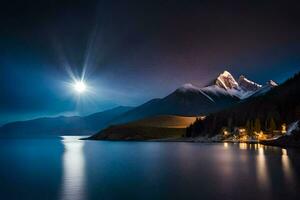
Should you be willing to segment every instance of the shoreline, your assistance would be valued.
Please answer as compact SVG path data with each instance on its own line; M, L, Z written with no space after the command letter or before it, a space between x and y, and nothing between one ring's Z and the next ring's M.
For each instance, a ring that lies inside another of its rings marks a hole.
M197 143L234 143L259 144L270 146L278 147L287 149L288 148L300 149L300 144L296 144L282 143L280 141L276 140L265 140L267 141L251 140L242 141L234 140L223 140L216 137L208 138L208 137L188 138L172 138L152 139L132 139L128 138L124 139L100 139L100 140L88 138L80 138L80 140L88 140L103 141L124 142L172 142L176 142Z
M166 143L173 142L177 142L196 143L237 143L256 144L260 144L268 146L274 146L282 148L300 148L298 147L293 147L282 145L278 145L270 143L265 143L265 141L257 141L253 140L249 141L243 141L229 140L211 139L204 137L202 138L173 138L153 139L103 139L99 140L88 138L80 138L80 140L87 140L102 141L121 142L168 142Z

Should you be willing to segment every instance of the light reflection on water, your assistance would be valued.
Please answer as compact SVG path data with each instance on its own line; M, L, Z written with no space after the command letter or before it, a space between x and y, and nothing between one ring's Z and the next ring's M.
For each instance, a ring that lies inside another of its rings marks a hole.
M256 161L256 165L257 177L259 186L263 189L269 189L270 183L269 184L269 179L267 167L267 164L264 151L264 147L260 145L258 145L258 153Z
M240 150L254 150L257 154L255 162L256 168L256 175L260 189L265 190L269 190L270 188L271 181L269 180L271 179L270 174L268 170L268 160L266 157L266 151L268 151L273 152L271 153L277 152L281 153L281 158L282 172L284 180L288 185L295 185L296 179L295 181L295 176L290 159L288 153L287 149L282 149L274 147L270 147L259 144L255 144L239 143L238 146ZM224 143L224 148L227 149L229 148L228 143Z
M282 154L281 158L282 164L282 168L285 180L287 183L288 184L292 184L293 186L294 182L294 176L290 161L288 154L286 149L282 149Z
M78 200L85 199L85 163L83 151L84 141L79 140L79 137L73 136L75 137L69 136L63 137L62 144L64 145L63 164L63 176L62 189L61 200Z
M247 150L248 144L246 143L239 143L239 148L242 150Z
M228 144L229 143L225 142L223 144L225 149L226 148L227 149L228 148Z
M242 143L236 144L224 143L223 148L228 150L217 158L222 165L216 167L219 175L224 180L229 180L235 176L236 163L239 162L240 172L245 175L250 173L247 171L252 169L248 166L253 162L255 170L257 183L257 186L261 191L272 191L271 173L269 167L270 157L267 157L268 153L275 153L281 155L281 165L284 181L289 185L295 185L293 171L288 154L286 149L273 148L258 144L252 144ZM63 138L62 142L65 150L63 156L63 178L61 194L61 200L78 200L87 198L85 180L86 182L85 162L83 149L84 145L84 141L80 141L78 137L72 137L68 136ZM192 150L193 152L193 146L185 143L180 143L178 146L178 155L182 158L187 158L183 165L181 165L182 175L189 176L189 170L193 171L196 167L195 163L189 161L189 155ZM160 144L152 146L150 142L149 145L144 144L144 148L161 148ZM223 191L232 189L227 185L220 184ZM248 151L254 153L253 161L251 158L247 152ZM268 192L267 193L263 193L265 197L269 198L270 193ZM234 149L242 150L241 153L237 153ZM233 154L238 154L238 161L237 160L237 155Z

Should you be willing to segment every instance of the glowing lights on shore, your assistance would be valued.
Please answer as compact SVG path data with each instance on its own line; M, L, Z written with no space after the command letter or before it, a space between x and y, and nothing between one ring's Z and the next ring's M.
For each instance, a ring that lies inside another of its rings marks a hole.
M246 131L246 129L244 128L239 128L239 132L241 133L245 133Z
M276 139L280 137L285 135L287 132L287 127L285 123L284 122L281 126L281 129L270 131L261 131L263 130L258 131L254 131L250 132L250 131L243 127L233 127L235 128L231 131L226 127L223 128L221 132L222 135L224 140L230 141L251 142L256 141L256 142L265 140L269 140Z
M225 130L223 132L224 136L230 135L229 134L229 132Z
M282 127L282 131L281 129L282 134L286 134L287 132L286 128L286 124L284 122L281 127Z

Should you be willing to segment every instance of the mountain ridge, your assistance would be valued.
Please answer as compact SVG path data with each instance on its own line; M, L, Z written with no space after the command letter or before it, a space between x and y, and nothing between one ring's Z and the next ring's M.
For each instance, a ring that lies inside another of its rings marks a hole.
M71 135L77 134L82 135L87 135L106 127L116 116L133 108L134 107L123 106L119 106L114 108L106 110L83 117L79 116L72 116L68 117L64 116L52 117L46 117L23 121L18 121L5 124L0 127L0 137L13 137L17 136L24 137L37 136L35 135L44 136Z
M282 84L273 89L268 89L264 95L260 95L249 98L239 104L237 104L229 109L226 109L212 114L208 116L203 120L198 121L188 128L187 135L192 136L206 135L213 136L220 133L223 127L229 127L229 129L233 129L235 127L246 127L247 121L258 121L262 122L262 129L266 132L268 128L267 125L270 121L272 119L279 129L282 124L290 124L300 119L300 105L298 96L300 92L300 72L293 76ZM269 86L275 86L273 81L269 81Z
M240 76L239 81L243 86L241 87L234 77L226 69L224 72L219 74L212 84L205 87L198 87L190 83L186 83L176 89L168 95L162 98L153 99L125 113L117 118L113 123L116 124L121 124L140 119L157 115L163 115L167 114L191 116L206 115L223 109L231 106L249 97L261 88L262 86L248 79L242 75ZM265 92L262 91L256 95L261 95ZM241 98L242 96L246 98Z
M105 113L96 113L83 117L77 116L65 117L63 116L51 118L39 118L32 120L8 123L0 127L0 134L4 135L8 133L20 134L24 132L38 134L63 135L66 134L90 134L105 128L109 125L114 125L126 123L137 120L158 115L169 115L194 116L207 115L232 106L254 94L257 96L262 95L277 85L272 80L265 87L251 81L244 76L240 76L238 82L226 69L224 72L219 74L212 84L208 86L200 88L190 83L187 83L179 87L169 94L162 98L154 98L136 107L122 107L126 109L113 113L114 109L118 110L119 107L109 110ZM242 95L247 96L246 98L241 98Z

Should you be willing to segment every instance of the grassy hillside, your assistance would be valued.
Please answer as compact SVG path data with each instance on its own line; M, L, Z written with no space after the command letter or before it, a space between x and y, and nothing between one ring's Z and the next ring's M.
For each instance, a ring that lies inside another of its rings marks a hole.
M158 116L144 119L140 120L130 123L127 124L127 126L132 126L155 127L174 128L185 128L195 121L196 117L189 117L170 115L161 115L163 116Z
M148 118L125 124L115 126L111 126L96 134L89 139L108 140L146 140L150 139L173 138L177 138L181 137L185 134L187 125L188 126L196 120L196 117L188 117L169 115L165 115L161 116L152 117Z

